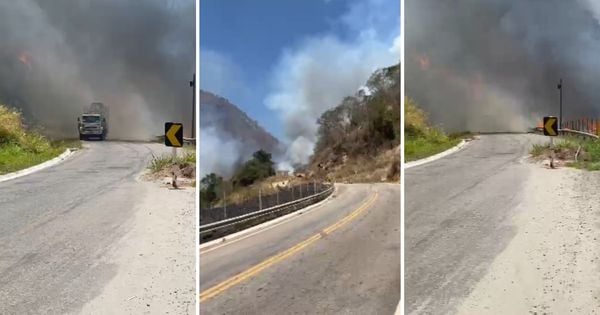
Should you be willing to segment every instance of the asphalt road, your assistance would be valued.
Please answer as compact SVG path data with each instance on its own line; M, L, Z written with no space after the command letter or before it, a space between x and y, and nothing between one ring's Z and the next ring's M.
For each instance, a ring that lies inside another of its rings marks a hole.
M24 177L0 183L0 314L53 314L76 313L89 300L98 294L116 272L116 266L102 260L103 256L126 231L122 226L133 213L134 205L144 193L143 188L135 183L135 178L146 165L151 152L163 150L162 145L156 144L113 142L87 142L84 149L79 151L71 158L58 165Z
M530 174L530 170L521 160L527 155L533 143L547 141L544 137L531 134L499 134L482 136L472 142L463 150L431 163L405 170L405 270L406 274L405 283L406 297L405 308L406 314L451 314L484 275L495 257L505 248L517 232L511 222L516 208L523 199L522 186Z
M318 239L275 263L266 262L260 272L252 274L240 282L205 300L201 300L200 309L201 314L393 314L399 301L400 293L400 186L389 184L355 184L351 185L339 185L334 197L322 205L295 218L246 238L200 253L200 292L208 292L227 279L244 272L250 268L309 239L314 235L320 235ZM366 203L375 198L365 210L329 234L322 232Z

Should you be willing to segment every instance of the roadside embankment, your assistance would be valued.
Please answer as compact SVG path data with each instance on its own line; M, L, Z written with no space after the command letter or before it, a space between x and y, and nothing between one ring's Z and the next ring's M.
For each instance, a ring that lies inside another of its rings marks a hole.
M175 179L178 186L188 186L195 187L196 183L195 179L196 175L196 150L195 146L188 146L178 149L177 155L165 154L158 156L153 156L148 166L148 171L144 176L145 179L153 181L161 181L172 185L172 181Z
M600 170L600 140L596 139L584 139L572 137L564 137L555 140L552 146L549 141L545 144L534 144L530 152L533 161L545 164L552 167L567 166L593 171Z
M415 101L407 97L405 100L404 116L405 122L404 130L405 134L405 162L413 161L435 155L451 148L459 144L463 138L469 134L467 133L447 135L442 129L430 125L427 117L427 113L421 109Z
M80 148L82 144L77 140L73 140L51 141L38 132L26 128L20 113L0 104L0 175L18 171L39 164L54 158L65 152L66 148Z

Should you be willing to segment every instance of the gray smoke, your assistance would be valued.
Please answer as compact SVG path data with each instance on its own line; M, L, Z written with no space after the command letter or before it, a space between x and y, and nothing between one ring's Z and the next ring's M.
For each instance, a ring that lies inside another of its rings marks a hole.
M283 169L291 169L290 165L307 163L313 152L318 130L317 119L327 110L339 105L344 97L355 94L362 85L364 85L373 72L379 68L392 65L398 62L400 56L398 39L388 41L380 39L374 33L367 31L354 41L347 42L332 36L326 36L311 38L295 49L284 54L276 68L273 78L271 93L267 97L265 102L272 109L278 111L285 126L285 133L288 143L287 157L278 166Z
M209 127L204 127L200 129L201 148L200 153L200 179L209 173L215 173L226 178L232 177L234 169L242 162L239 152L242 151L243 144L228 135L226 131L214 126Z
M81 1L59 0L54 1L34 0L9 1L0 0L0 101L21 109L29 120L45 127L48 134L59 137L71 137L76 135L76 118L84 107L95 101L102 102L110 108L110 137L124 139L148 139L162 133L164 121L182 121L189 133L192 113L192 91L189 85L194 69L195 26L194 1L128 0Z
M201 178L210 173L214 173L227 178L232 176L236 168L243 160L241 152L245 145L231 135L227 130L225 113L218 110L218 106L205 102L201 96L200 131L199 130L200 141L200 156L199 173Z
M600 90L595 86L600 68L600 26L598 22L598 5L593 1L566 1L558 0L536 1L510 0L464 0L450 1L428 0L407 0L405 7L405 32L406 94L414 99L430 113L432 121L451 131L521 131L536 125L544 115L559 115L559 93L557 86L559 79L563 78L563 117L569 118L588 117L600 113Z

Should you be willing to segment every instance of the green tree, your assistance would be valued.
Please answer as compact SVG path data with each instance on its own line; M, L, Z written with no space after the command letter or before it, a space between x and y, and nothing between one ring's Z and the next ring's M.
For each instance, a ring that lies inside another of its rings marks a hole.
M272 159L272 155L269 153L261 149L260 149L253 154L253 158L262 164L266 164L265 165L269 164L272 166L273 163L271 159Z
M259 180L275 175L274 165L271 154L261 149L255 152L252 159L243 164L241 168L235 173L233 180L234 185L248 186Z

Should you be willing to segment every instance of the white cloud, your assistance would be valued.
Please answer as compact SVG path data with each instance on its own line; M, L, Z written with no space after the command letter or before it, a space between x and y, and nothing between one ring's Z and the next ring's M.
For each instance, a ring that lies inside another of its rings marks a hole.
M390 52L395 54L397 55L400 60L402 55L402 53L401 55L403 43L400 35L398 35L394 40L392 47L390 48Z

